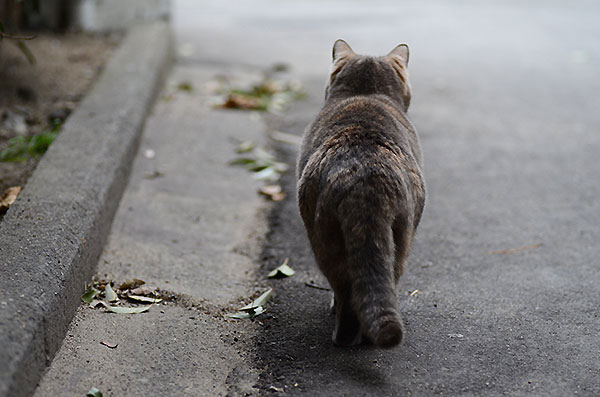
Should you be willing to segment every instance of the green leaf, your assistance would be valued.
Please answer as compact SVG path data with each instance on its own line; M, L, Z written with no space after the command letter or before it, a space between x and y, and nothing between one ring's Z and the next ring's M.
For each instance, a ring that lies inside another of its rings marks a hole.
M108 302L114 302L119 300L118 296L111 286L110 283L107 283L105 287L105 300Z
M236 150L237 153L246 153L250 152L256 147L256 143L252 141L245 141L241 143Z
M257 307L250 310L246 311L241 311L233 313L229 313L225 315L226 317L236 319L250 319L255 317L265 312L265 309L261 306Z
M186 81L185 81L178 83L177 88L179 90L184 91L189 93L193 91L193 87L191 83Z
M266 276L269 278L282 278L289 277L295 274L295 272L292 268L288 266L289 258L286 258L283 263L283 264L278 267L272 271Z
M86 397L101 397L104 395L97 388L93 387L87 392Z
M269 167L254 173L253 176L254 179L261 180L275 181L279 179L279 175L276 170L273 167Z
M242 158L235 159L230 161L228 164L231 165L245 165L254 164L256 163L256 159L242 157Z
M265 164L256 162L256 163L253 164L248 166L247 169L250 171L255 173L260 172L266 169L272 167L268 164Z
M272 288L269 288L267 291L262 294L251 303L243 307L238 309L238 311L249 311L251 312L264 305L268 300L271 296L272 292Z
M100 294L100 291L93 287L91 287L82 295L81 300L86 303L90 303L93 301L96 296Z

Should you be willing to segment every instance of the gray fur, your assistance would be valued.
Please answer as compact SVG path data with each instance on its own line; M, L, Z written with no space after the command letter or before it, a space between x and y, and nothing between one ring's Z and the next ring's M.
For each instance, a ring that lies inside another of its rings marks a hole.
M380 347L393 347L401 342L403 332L395 291L424 207L425 195L422 155L416 131L405 115L410 102L410 89L407 78L408 46L399 45L384 57L357 56L346 42L339 40L334 44L332 69L324 106L314 121L305 131L297 165L299 207L317 263L334 290L336 319L333 341L340 345L354 345L360 343L363 335Z

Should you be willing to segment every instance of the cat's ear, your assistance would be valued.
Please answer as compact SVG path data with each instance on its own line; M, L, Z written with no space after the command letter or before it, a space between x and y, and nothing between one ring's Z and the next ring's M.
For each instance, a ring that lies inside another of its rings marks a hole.
M407 44L400 44L390 51L390 53L386 56L391 57L396 57L401 59L402 63L405 67L408 65L409 57L409 48Z
M332 55L333 61L335 61L343 57L350 57L356 55L350 46L344 40L340 39L337 39L334 44L332 51Z

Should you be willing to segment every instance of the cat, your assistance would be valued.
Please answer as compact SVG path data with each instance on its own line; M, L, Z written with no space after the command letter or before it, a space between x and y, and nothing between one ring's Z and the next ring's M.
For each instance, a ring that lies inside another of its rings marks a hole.
M407 71L409 52L407 44L400 44L384 57L357 56L346 42L340 39L333 46L333 60L323 108L304 133L297 163L298 205L316 261L333 289L336 318L333 340L336 345L350 346L362 343L364 338L381 348L391 348L401 343L404 333L396 296L396 288L425 205L425 188L422 153L416 131L406 116L411 97Z

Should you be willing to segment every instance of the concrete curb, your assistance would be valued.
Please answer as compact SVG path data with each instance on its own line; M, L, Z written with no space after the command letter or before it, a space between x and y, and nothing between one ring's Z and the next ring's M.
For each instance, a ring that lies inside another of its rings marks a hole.
M94 272L122 194L127 184L131 164L137 149L143 125L160 85L170 57L170 27L165 21L132 27L110 60L93 88L65 124L57 139L40 162L24 190L0 223L0 363L0 396L15 396L30 395L60 346L67 328L79 303L85 283Z

